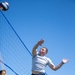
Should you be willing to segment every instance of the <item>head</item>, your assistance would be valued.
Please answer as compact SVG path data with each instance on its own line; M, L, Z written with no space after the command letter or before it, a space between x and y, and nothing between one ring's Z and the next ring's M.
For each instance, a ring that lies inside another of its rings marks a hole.
M3 10L3 8L4 7L0 6L0 9Z
M48 50L46 47L42 47L39 52L41 56L45 56L47 54Z
M0 75L6 75L6 70L1 70L0 73Z

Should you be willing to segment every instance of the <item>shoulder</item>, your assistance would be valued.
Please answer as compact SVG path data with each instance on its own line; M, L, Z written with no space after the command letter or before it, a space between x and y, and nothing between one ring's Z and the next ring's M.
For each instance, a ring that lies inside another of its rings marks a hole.
M37 50L35 55L32 55L32 58L39 56L39 52Z
M50 58L46 57L46 59L48 62L48 64L53 64L52 60Z
M34 56L38 54L37 48L36 50L33 50L32 52L32 56Z

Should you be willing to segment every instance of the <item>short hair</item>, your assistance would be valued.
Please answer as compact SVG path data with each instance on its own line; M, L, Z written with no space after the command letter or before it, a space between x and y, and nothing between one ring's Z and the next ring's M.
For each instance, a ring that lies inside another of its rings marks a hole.
M48 49L45 47L41 47L46 49L46 55L48 53Z

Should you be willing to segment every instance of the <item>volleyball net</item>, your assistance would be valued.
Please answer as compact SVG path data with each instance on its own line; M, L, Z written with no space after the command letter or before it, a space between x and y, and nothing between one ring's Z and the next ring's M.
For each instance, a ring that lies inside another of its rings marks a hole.
M16 32L8 20L5 16L1 10L0 12L0 70L3 69L5 69L7 73L7 75L31 75L31 62L32 64L31 60L32 62L31 58L31 54L26 46Z

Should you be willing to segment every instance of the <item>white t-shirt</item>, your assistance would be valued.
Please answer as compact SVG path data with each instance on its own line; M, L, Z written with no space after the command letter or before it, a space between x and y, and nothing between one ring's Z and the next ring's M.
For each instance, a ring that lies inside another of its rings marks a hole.
M45 69L47 65L50 66L51 65L55 66L50 59L45 56L41 56L38 54L36 54L36 55L32 57L32 70L45 73Z

